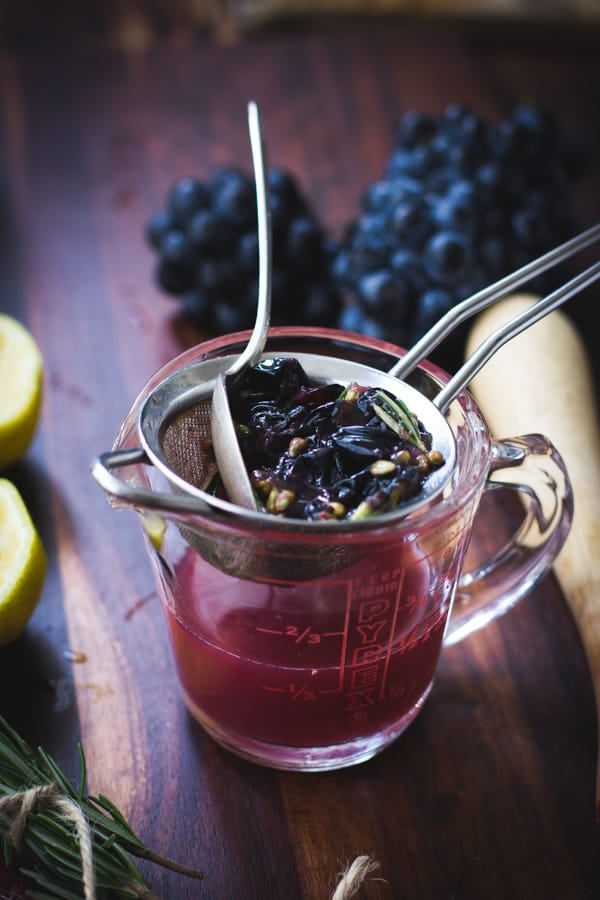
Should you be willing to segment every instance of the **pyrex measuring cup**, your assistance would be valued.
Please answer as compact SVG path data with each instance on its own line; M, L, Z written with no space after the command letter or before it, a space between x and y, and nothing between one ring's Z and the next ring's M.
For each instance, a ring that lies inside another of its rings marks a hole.
M468 391L463 391L448 409L448 420L456 438L457 461L451 481L443 495L403 517L380 517L317 528L289 519L284 526L265 514L232 515L179 494L176 486L139 451L139 413L149 393L173 372L202 360L239 353L249 337L246 333L214 339L189 350L161 369L141 391L121 427L112 451L97 459L92 472L115 506L127 506L139 512L169 631L183 696L190 711L217 742L243 757L276 768L306 771L330 770L365 761L394 741L417 715L431 691L442 646L457 642L519 602L548 570L568 535L572 513L571 487L562 459L548 440L539 434L493 441L481 412ZM403 350L385 342L329 329L274 328L265 351L275 357L308 352L351 359L387 372ZM511 540L475 571L463 572L463 564L482 493L504 484L522 494L528 503L524 518ZM406 379L427 396L434 396L450 376L426 361ZM336 564L323 566L324 555Z

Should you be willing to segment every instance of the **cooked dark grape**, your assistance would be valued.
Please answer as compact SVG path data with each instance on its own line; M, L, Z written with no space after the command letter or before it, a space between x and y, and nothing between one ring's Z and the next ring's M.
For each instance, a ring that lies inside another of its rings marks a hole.
M431 471L443 464L443 456L432 447L432 437L419 422L411 435L406 429L406 419L389 394L353 383L346 388L337 383L319 384L311 382L296 358L267 359L245 373L232 392L232 412L239 431L240 448L257 496L266 511L280 516L313 520L359 519L393 509L403 502L417 496Z

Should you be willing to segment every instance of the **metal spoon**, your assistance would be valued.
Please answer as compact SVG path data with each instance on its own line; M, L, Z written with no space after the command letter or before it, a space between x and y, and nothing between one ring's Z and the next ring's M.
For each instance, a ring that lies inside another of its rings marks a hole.
M226 371L216 376L211 403L211 433L214 452L221 479L231 501L239 506L249 509L256 509L256 501L239 445L228 397L228 390L245 371L258 363L266 342L270 319L272 255L270 198L265 159L265 152L257 104L252 101L248 105L248 121L256 187L258 224L258 299L255 323L250 339L244 351Z

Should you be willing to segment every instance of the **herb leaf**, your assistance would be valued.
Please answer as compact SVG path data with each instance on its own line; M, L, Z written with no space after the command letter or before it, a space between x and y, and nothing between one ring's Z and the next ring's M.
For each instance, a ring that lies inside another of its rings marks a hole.
M421 450L425 449L415 416L400 398L393 399L382 391L378 389L377 394L383 405L373 404L373 410L389 428L401 436L406 437Z

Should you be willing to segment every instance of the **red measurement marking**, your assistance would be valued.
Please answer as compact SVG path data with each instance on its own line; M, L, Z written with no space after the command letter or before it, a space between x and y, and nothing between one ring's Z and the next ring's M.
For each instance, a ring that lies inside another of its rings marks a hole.
M294 703L298 700L314 700L317 695L315 691L311 691L308 689L308 685L304 684L297 685L293 684L288 684L287 688L279 688L269 684L260 685L264 691L272 691L276 694L289 694L290 700Z
M302 685L299 687L297 687L293 684L289 684L289 689L292 701L295 701L302 697L305 694L307 694L307 685Z
M258 626L254 627L256 632L273 635L290 637L294 638L294 643L300 643L304 641L311 643L319 643L322 638L331 637L343 637L345 634L344 630L320 633L314 632L311 626L307 626L301 631L297 625L289 625L282 629L274 629Z
M311 626L307 626L302 629L296 625L287 625L283 633L286 637L293 638L295 644L306 643L313 645L320 644L324 636L330 636L333 634L339 635L343 632L328 633L324 634L313 630Z
M304 684L298 686L292 682L286 688L267 685L260 686L263 690L280 693L285 693L289 695L291 701L294 702L300 699L309 701L316 699L316 692L308 689L308 685Z
M294 642L297 644L301 643L307 636L311 634L311 628L312 627L308 626L296 637Z

